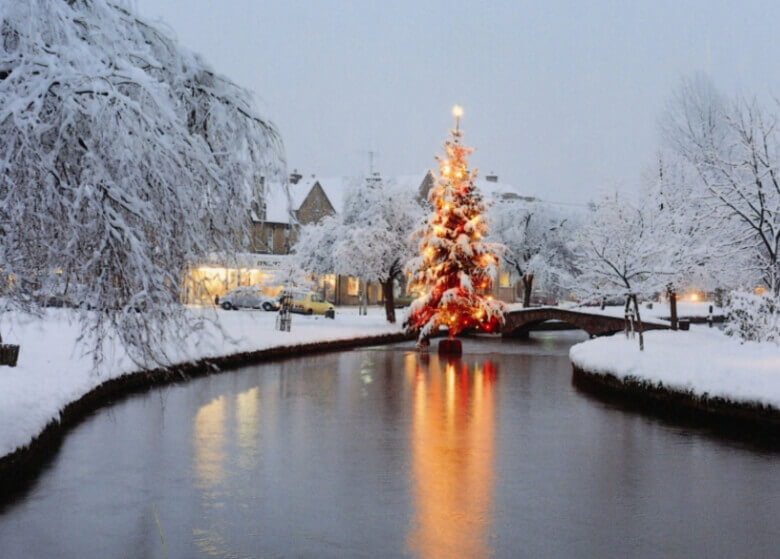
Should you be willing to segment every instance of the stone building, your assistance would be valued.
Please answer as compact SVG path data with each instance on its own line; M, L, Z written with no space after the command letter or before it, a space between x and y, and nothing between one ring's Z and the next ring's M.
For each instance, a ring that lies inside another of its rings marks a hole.
M273 254L288 254L295 241L295 227L290 229L288 208L292 208L293 216L300 225L315 223L324 217L342 211L345 194L354 178L304 178L296 172L290 176L290 202L278 189L269 195L265 207L265 220L254 219L254 237L258 252ZM317 277L318 290L323 297L337 305L358 305L360 285L357 278L329 274ZM499 182L497 175L491 173L475 182L487 200L516 200L535 201L533 197L521 195L512 185ZM403 187L422 204L426 204L429 191L436 180L430 170L423 175L408 175L389 178L387 182ZM500 300L511 303L522 299L522 286L519 278L514 278L509 271L502 271L493 287L493 295ZM366 288L370 304L382 302L383 298L381 288L378 284L369 284Z
M289 196L277 185L270 185L261 213L253 212L252 219L252 230L253 252L277 255L288 255L295 243L298 227L318 222L325 217L334 215L343 209L344 195L354 178L305 178L294 171L289 180ZM381 286L371 282L366 286L362 286L357 278L326 273L315 278L318 292L327 300L337 305L357 305L359 301L359 291L366 288L369 305L383 302Z
M217 264L213 259L197 267L192 276L203 279L208 288L208 296L192 297L190 302L199 302L219 296L238 285L261 285L264 291L273 296L280 291L281 286L273 285L274 270L281 266L295 244L298 226L319 222L324 217L334 215L343 210L345 194L353 184L355 178L335 178L305 177L295 171L289 178L289 196L280 185L267 184L265 201L251 211L251 254L230 261L242 264ZM358 305L360 289L366 289L369 305L383 302L381 286L373 282L362 286L357 278L326 273L315 278L316 289L325 299L337 305ZM427 197L435 179L429 170L423 175L409 175L390 178L386 181L401 187L422 204L427 203ZM498 176L490 174L483 179L477 179L477 185L487 199L521 199L530 201L534 198L522 196L511 186L498 182ZM519 280L505 270L500 275L492 293L497 298L510 303L519 300L523 297Z
M293 173L290 178L289 187L289 198L280 185L269 185L265 200L259 212L252 212L252 252L281 255L288 254L296 239L296 226L290 227L291 221L301 225L315 223L324 217L337 214L333 199L327 195L319 178L304 179L299 173Z

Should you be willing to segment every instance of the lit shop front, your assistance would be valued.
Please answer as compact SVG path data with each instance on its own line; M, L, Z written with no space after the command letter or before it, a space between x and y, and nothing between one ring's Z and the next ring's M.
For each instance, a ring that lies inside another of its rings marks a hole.
M184 279L184 299L186 304L213 304L216 297L220 297L232 289L241 286L257 286L266 294L274 298L281 291L282 287L278 282L277 273L286 257L285 255L263 255L247 254L221 260L215 257L207 259L190 269Z

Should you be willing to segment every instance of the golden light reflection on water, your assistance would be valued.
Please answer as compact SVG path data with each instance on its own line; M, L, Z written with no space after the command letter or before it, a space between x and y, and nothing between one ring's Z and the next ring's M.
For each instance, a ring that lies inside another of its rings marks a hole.
M193 424L193 465L201 495L203 511L208 520L203 527L193 527L192 532L193 543L201 554L216 557L240 557L226 536L229 532L221 513L234 487L230 487L258 466L261 414L261 395L259 387L255 386L232 397L219 396L197 410ZM226 462L228 456L235 457L235 462ZM234 417L234 423L228 421L228 417Z
M259 414L260 400L259 389L255 386L247 391L237 394L235 414L237 427L238 445L239 454L238 459L239 466L245 471L253 470L257 463L258 442L259 430Z
M226 457L225 444L226 397L220 396L200 408L196 414L193 426L194 466L199 481L203 489L209 488L223 481L225 474L223 464Z
M415 356L405 360L406 376L412 379L414 405L411 429L412 485L415 513L408 541L410 549L419 556L428 559L443 557L483 557L491 555L489 540L492 517L492 487L494 476L494 388L496 369L489 360L470 369L460 360L443 362L433 355L428 365L423 361L426 357Z

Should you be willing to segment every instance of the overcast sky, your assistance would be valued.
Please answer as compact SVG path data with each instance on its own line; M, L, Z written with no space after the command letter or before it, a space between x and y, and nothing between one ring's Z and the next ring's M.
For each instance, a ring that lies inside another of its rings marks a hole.
M483 175L491 171L524 191L557 201L583 201L597 197L600 187L634 187L659 142L657 120L672 90L683 77L705 72L726 92L756 93L779 92L780 2L650 1L525 2L496 0L475 2L411 0L375 1L135 0L139 12L148 18L164 22L184 46L201 53L214 68L255 93L259 108L279 126L285 142L289 166L307 174L338 176L365 173L368 168L368 149L378 152L376 168L386 175L421 173L432 165L451 124L450 108L457 102L466 108L462 126L468 143L478 148L472 159Z

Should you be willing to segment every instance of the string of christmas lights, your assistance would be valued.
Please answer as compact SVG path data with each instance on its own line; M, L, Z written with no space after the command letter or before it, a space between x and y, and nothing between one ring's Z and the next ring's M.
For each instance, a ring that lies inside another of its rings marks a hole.
M457 122L444 146L444 156L438 156L439 171L428 197L432 207L432 213L421 231L417 233L421 238L419 246L420 255L409 264L411 275L409 290L422 293L413 303L406 325L410 330L418 333L419 344L427 344L430 335L441 326L447 326L450 339L467 328L493 333L503 324L505 305L490 295L492 286L498 274L500 245L482 240L489 230L485 218L485 203L474 182L478 171L469 169L467 158L474 150L461 144L463 133L458 126L463 109L457 106L452 110Z

